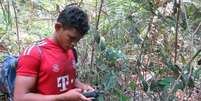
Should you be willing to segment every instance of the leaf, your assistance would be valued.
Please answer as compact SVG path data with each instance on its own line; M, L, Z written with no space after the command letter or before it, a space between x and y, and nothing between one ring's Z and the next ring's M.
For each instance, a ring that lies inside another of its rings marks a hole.
M97 99L99 100L97 101L105 101L104 98L105 97L101 94Z
M193 79L192 78L191 76L188 80L188 87L193 88L195 85L195 83Z
M188 73L186 73L184 72L181 77L181 80L184 85L187 86L188 82L188 75L189 77Z
M158 92L162 90L158 83L158 81L153 80L152 82L151 80L150 90L156 92Z
M95 41L98 43L100 42L100 35L97 33L95 33L94 36Z
M184 12L181 12L181 23L180 24L183 29L186 30L187 26L186 18Z
M172 70L175 74L176 75L178 76L179 75L181 70L178 65L173 65L172 69L171 67Z
M120 90L116 90L118 91L116 93L119 98L119 100L117 101L128 101L129 99L129 97L123 94L124 93Z
M124 95L122 96L120 96L120 101L128 101L129 99L129 97Z
M168 91L169 88L171 83L172 83L176 80L174 78L170 77L166 77L162 79L163 80L152 81L150 86L150 90L156 92L163 91L167 92L165 91Z
M103 83L105 88L105 90L109 90L115 87L117 83L117 76L112 72L108 72L105 77L107 79L103 80L106 82Z
M184 56L181 54L180 53L181 59L183 64L186 64L186 60Z
M200 60L198 60L197 64L200 65L201 65L201 57Z
M130 86L133 91L135 91L136 87L136 83L133 79L130 83Z
M159 80L158 83L161 88L166 91L167 91L170 86L170 83L172 83L176 80L174 78L170 77L166 77L162 80Z
M149 10L147 11L152 11L153 9L153 5L151 1L147 1L149 2L145 2L144 5L144 9Z
M196 19L200 19L200 16L201 14L199 10L199 8L201 7L199 4L199 3L191 2L191 3L186 3L185 7L186 7L186 13L189 18L190 19L195 21ZM198 5L199 5L199 6ZM199 6L200 6L200 7Z
M179 82L175 82L176 84L173 90L173 92L175 92L179 89L183 90L185 87L185 86L182 81L177 81Z
M125 61L126 59L126 58L125 54L121 52L121 51L116 49L112 47L113 48L107 48L105 51L105 57L108 62L113 65L115 64L117 60L121 60Z
M159 84L164 85L169 85L172 81L173 83L175 79L172 77L165 77L163 80L159 81Z
M101 36L100 39L99 47L101 50L102 51L106 49L106 47L105 38Z
M145 1L143 0L131 0L134 2L139 3L143 3Z
M199 68L193 72L193 76L195 79L199 79L199 78L201 75L201 68Z
M167 62L165 63L168 69L173 72L176 77L178 77L180 73L181 70L178 65L174 65L171 61L172 60L167 60Z
M140 79L142 83L143 89L145 92L148 90L148 83L145 81L143 76L140 76Z
M133 43L136 44L141 44L143 40L140 36L141 35L138 35L134 34L132 38L133 38Z

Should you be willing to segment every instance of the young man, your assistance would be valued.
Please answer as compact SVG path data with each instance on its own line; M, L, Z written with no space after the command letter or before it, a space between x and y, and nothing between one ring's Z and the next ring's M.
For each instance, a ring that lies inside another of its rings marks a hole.
M86 34L89 29L88 20L87 14L77 7L71 6L67 6L59 15L56 23L54 27L55 31L53 37L44 39L39 45L29 47L24 50L21 55L18 61L17 74L15 83L14 100L17 101L91 101L91 98L87 98L81 94L83 90L95 90L90 86L82 83L76 78L75 57L72 49L77 42Z

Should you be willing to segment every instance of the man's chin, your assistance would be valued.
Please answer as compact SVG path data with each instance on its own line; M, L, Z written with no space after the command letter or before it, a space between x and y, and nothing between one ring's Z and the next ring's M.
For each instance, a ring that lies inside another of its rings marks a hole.
M73 47L65 47L64 49L65 51L72 48Z

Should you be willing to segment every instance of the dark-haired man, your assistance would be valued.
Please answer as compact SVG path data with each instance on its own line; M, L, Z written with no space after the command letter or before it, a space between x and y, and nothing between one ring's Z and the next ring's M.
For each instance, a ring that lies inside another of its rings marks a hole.
M52 38L47 38L41 41L41 43L39 44L28 47L22 52L18 61L17 74L15 83L14 100L17 101L91 101L91 98L87 98L81 94L83 90L94 90L91 86L81 83L76 77L75 62L75 56L72 49L77 42L88 32L89 28L88 21L88 17L86 13L79 8L74 6L67 6L59 15L56 23L54 27L55 29L54 33Z

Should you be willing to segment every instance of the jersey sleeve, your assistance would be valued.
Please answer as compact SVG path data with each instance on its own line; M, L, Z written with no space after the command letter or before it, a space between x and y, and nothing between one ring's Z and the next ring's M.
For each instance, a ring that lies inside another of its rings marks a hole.
M37 77L39 71L40 63L41 53L39 51L39 47L37 46L30 46L32 47L27 47L21 54L19 57L17 68L16 75L26 76Z

